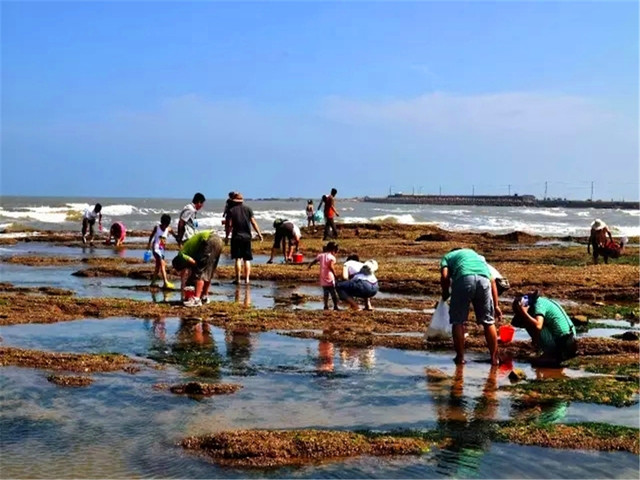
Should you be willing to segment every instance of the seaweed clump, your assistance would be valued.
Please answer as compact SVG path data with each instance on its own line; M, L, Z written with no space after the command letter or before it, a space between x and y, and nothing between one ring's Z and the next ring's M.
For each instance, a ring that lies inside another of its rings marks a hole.
M13 366L54 370L63 370L77 372L105 372L121 370L133 373L138 369L130 358L124 355L111 353L97 354L83 354L48 352L10 347L0 347L0 366Z
M281 431L260 430L240 430L215 433L199 437L189 437L181 441L180 445L187 450L196 450L216 463L224 466L243 467L278 467L288 465L298 465L327 460L366 455L380 456L385 455L420 455L430 447L430 442L417 438L408 438L389 436L369 436L354 432L311 430Z
M609 451L626 451L636 454L640 454L638 429L599 423L590 422L570 425L560 424L535 424L525 425L521 424L505 426L499 429L495 441L507 441L523 445L533 445L552 448Z
M623 381L608 377L583 377L581 378L568 378L548 380L538 380L502 387L508 390L513 390L533 400L546 401L561 399L572 401L612 405L618 407L628 406L637 403L638 384L634 381Z
M235 393L242 388L242 385L236 384L215 383L189 382L188 383L169 386L169 390L173 393L200 396L207 396L231 394ZM160 384L153 387L157 389L163 388L166 386Z
M55 375L49 375L47 378L48 381L56 384L60 386L69 387L79 387L91 385L93 383L93 379L89 377L83 376L56 375Z

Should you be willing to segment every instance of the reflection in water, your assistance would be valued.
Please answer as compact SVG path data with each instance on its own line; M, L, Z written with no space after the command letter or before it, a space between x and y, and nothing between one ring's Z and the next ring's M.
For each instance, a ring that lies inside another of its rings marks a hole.
M251 306L251 288L249 283L244 285L236 285L234 299L235 303L242 303L243 306L247 308ZM241 291L244 290L244 298L242 299Z
M318 353L317 368L318 372L333 372L334 368L334 347L333 343L325 341L319 341L318 346Z
M249 364L253 348L253 340L251 334L245 330L225 330L225 336L226 352L228 359L231 363L231 367L235 374L246 372L249 368Z
M221 358L218 352L208 323L198 318L181 318L173 341L167 340L166 335L166 327L163 319L154 321L151 330L153 337L152 345L149 350L149 357L155 361L180 365L196 375L216 378L220 377L220 370Z
M166 303L172 300L172 298L176 292L169 290L165 290L161 288L155 288L151 287L150 290L152 301L155 303Z
M370 347L364 349L358 348L348 348L344 347L340 349L340 362L342 368L350 370L356 370L360 369L369 370L375 365L375 352L374 348Z
M476 401L472 409L472 400L464 396L464 365L457 365L453 379L436 369L427 369L427 386L433 397L436 407L438 428L443 435L452 439L452 443L447 449L436 452L437 469L449 476L466 478L477 474L481 458L489 447L491 420L495 420L498 405L497 396L497 379L498 367L493 365L490 369L480 397ZM457 465L456 473L451 476L451 465Z

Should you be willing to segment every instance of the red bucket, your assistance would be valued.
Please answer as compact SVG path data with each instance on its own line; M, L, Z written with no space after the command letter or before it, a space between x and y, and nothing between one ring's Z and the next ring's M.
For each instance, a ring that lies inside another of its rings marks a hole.
M508 343L512 341L515 333L515 328L510 325L504 325L499 328L499 334L500 340L504 343Z
M292 256L293 263L302 263L304 259L304 258L303 254L299 253L294 253Z
M191 286L189 286L184 288L184 301L186 301L195 297L195 287Z

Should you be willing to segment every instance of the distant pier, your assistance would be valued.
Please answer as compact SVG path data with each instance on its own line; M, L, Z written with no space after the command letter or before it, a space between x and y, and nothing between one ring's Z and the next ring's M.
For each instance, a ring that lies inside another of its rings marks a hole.
M620 201L549 199L538 199L532 195L456 195L416 195L394 194L386 197L364 197L362 201L376 203L401 204L449 205L496 206L554 207L579 208L625 209L634 210L640 209L640 202Z

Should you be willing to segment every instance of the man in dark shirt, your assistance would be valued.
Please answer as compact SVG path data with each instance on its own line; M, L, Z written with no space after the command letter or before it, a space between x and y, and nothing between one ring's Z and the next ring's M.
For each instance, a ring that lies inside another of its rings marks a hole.
M248 284L250 280L250 263L253 258L251 246L252 238L252 233L251 228L253 227L261 242L263 238L259 228L255 220L253 212L251 208L243 204L243 194L237 193L232 197L233 205L229 210L225 219L225 244L228 244L230 233L231 235L231 256L235 262L235 284L240 284L240 279L241 263L244 263L243 275L246 283Z

